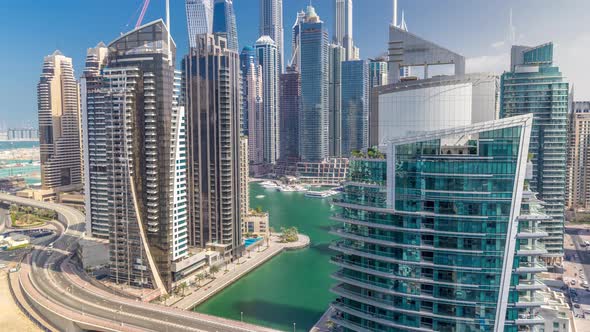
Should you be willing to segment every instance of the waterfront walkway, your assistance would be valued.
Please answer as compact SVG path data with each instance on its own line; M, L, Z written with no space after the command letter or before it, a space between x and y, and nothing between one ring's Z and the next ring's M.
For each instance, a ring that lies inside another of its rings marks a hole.
M189 310L205 301L259 266L273 257L285 250L292 250L304 248L310 245L310 240L308 236L301 234L298 235L299 238L297 242L287 243L280 243L278 236L273 234L270 239L268 248L261 244L260 251L252 250L250 253L250 258L246 255L233 263L227 265L227 267L216 274L214 280L195 290L190 294L172 304L173 307Z

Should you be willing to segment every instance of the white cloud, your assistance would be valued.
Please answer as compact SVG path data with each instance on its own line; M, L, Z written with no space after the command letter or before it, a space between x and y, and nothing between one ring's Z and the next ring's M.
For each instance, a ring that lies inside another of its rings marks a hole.
M497 41L499 42L495 42L491 44L491 47L496 49L501 48L506 44L505 41Z
M554 60L570 84L575 86L575 90L574 99L578 101L585 100L590 100L590 70L586 61L590 52L590 32L576 36L571 42L560 43L554 47Z

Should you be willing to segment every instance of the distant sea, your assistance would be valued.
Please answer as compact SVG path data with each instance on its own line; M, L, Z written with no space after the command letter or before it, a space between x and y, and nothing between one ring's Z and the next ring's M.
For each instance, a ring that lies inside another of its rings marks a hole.
M10 176L18 175L23 176L28 184L36 184L40 182L40 165L30 165L31 160L19 160L17 161L4 161L10 164L15 163L21 163L25 164L21 167L16 167L0 169L0 178ZM39 141L0 141L0 151L4 151L8 150L28 148L39 148Z
M17 149L24 148L32 148L39 147L39 142L37 141L0 141L0 151L5 150Z

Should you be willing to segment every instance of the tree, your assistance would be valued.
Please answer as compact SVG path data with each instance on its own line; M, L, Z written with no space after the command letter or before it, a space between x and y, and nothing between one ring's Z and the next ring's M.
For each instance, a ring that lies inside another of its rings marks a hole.
M185 282L184 282L180 284L179 287L183 297L185 296L185 291L188 287L188 284Z
M296 227L284 228L286 227L281 227L281 232L280 239L281 237L281 242L285 243L286 242L294 242L298 241L298 231Z
M201 281L205 279L204 274L202 273L200 273L195 276L195 281L197 284L199 288L200 286Z
M211 266L209 270L212 275L213 275L219 272L220 270L219 266L215 265L214 265L212 266Z

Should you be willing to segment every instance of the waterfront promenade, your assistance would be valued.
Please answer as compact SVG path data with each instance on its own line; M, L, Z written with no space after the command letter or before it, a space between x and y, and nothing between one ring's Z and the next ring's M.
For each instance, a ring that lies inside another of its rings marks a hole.
M231 284L255 269L273 257L285 250L293 250L307 247L310 243L310 237L299 233L297 242L287 243L281 243L279 239L278 235L273 234L270 239L268 248L262 243L259 252L255 249L251 250L250 254L245 254L240 260L230 264L215 275L215 279L199 288L190 288L191 293L179 300L173 303L172 306L180 309L189 310L205 301Z

